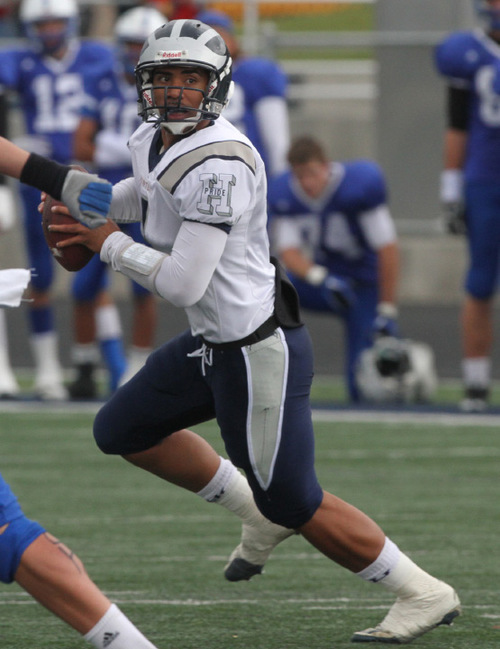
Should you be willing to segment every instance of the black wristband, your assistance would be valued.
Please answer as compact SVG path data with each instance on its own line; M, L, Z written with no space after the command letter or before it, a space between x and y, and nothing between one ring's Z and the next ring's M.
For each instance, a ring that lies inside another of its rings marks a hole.
M56 200L60 200L63 186L67 175L70 170L69 166L63 165L34 153L31 153L21 172L20 181L47 193Z

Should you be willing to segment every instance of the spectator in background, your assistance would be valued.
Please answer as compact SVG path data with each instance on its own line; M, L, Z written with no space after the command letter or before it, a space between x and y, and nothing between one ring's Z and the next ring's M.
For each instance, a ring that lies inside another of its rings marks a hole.
M151 6L161 12L166 19L171 20L185 18L194 18L199 10L200 1L194 0L147 0L142 3L147 6Z
M290 144L288 108L287 103L287 78L284 72L276 62L265 58L244 56L234 32L234 26L229 16L221 12L213 10L206 10L196 14L198 19L214 28L222 37L227 45L233 60L233 72L234 90L228 106L224 109L224 116L250 139L261 155L265 163L268 178L283 172L287 169L286 155Z
M320 312L329 312L343 320L346 340L346 382L350 399L355 402L362 398L356 380L356 363L362 351L372 346L376 336L394 336L398 335L396 298L399 269L397 237L394 224L388 208L385 179L379 167L371 161L330 162L320 142L306 136L294 140L288 154L290 170L271 180L268 191L271 243L287 270L304 308Z
M28 44L0 51L0 84L17 93L24 116L26 136L21 141L25 149L50 157L59 162L70 163L72 159L72 137L79 120L79 115L84 96L83 77L113 58L111 49L103 44L90 41L80 42L77 37L79 18L78 7L75 0L23 0L20 7L20 17L28 39ZM53 280L54 266L51 253L45 243L38 211L40 191L21 184L21 194L24 216L23 220L29 263L34 272L31 286L29 312L31 346L35 362L35 392L42 399L60 400L68 398L59 357L54 309L50 292Z
M165 16L154 8L145 6L131 9L119 16L114 29L116 56L111 65L102 66L85 80L86 99L81 119L74 136L74 156L85 166L92 165L100 176L115 184L122 179L132 175L131 159L127 144L129 138L141 121L137 112L137 94L134 71L144 41L158 27L166 22ZM95 342L97 334L110 374L110 391L114 391L120 382L127 380L143 365L153 346L156 323L156 302L153 295L137 283L132 282L134 309L132 332L132 344L126 369L121 350L119 315L107 292L108 278L107 266L95 255L87 266L77 274L73 283L75 344L73 352L73 360L76 366L76 377L68 387L72 398L95 398L98 392L95 370L100 355ZM139 222L123 225L123 230L139 242L144 243ZM112 336L104 335L111 321L113 325Z
M19 37L18 19L17 16L19 5L18 0L4 0L0 5L0 38L14 38Z
M480 16L485 20L485 29L450 34L437 46L435 57L437 70L447 80L447 126L444 139L444 169L441 176L440 196L446 215L449 233L466 234L470 260L465 279L465 297L461 313L464 398L460 405L465 412L477 412L487 409L491 383L491 356L493 341L493 299L497 289L500 264L500 0L487 0L476 3Z

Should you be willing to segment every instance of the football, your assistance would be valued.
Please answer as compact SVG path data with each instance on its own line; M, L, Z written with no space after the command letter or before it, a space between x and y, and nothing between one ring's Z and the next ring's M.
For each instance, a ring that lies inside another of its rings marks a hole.
M95 253L82 244L74 244L62 249L55 247L58 242L73 236L71 233L54 232L49 230L49 225L58 225L75 223L78 221L69 214L65 215L51 212L52 206L62 205L62 203L47 195L44 205L42 216L42 226L46 242L55 260L64 268L68 271L78 271L88 263Z

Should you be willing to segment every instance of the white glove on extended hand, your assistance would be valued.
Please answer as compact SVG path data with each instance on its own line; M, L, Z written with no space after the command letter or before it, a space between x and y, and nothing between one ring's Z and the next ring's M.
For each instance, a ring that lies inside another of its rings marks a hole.
M13 192L9 186L5 185L0 185L0 233L6 232L14 226L16 220L17 210L16 203Z
M109 211L112 197L112 184L96 175L71 169L66 176L61 193L62 202L67 206L72 216L91 229L104 225Z

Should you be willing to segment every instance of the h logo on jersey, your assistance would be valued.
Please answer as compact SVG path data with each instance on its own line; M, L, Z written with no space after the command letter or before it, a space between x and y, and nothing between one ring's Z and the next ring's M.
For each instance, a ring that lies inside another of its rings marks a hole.
M200 200L197 204L197 208L201 213L211 215L215 212L220 216L231 216L233 211L231 205L231 194L232 188L235 184L235 177L231 174L220 174L204 173L200 175L200 181L202 184L201 196Z

